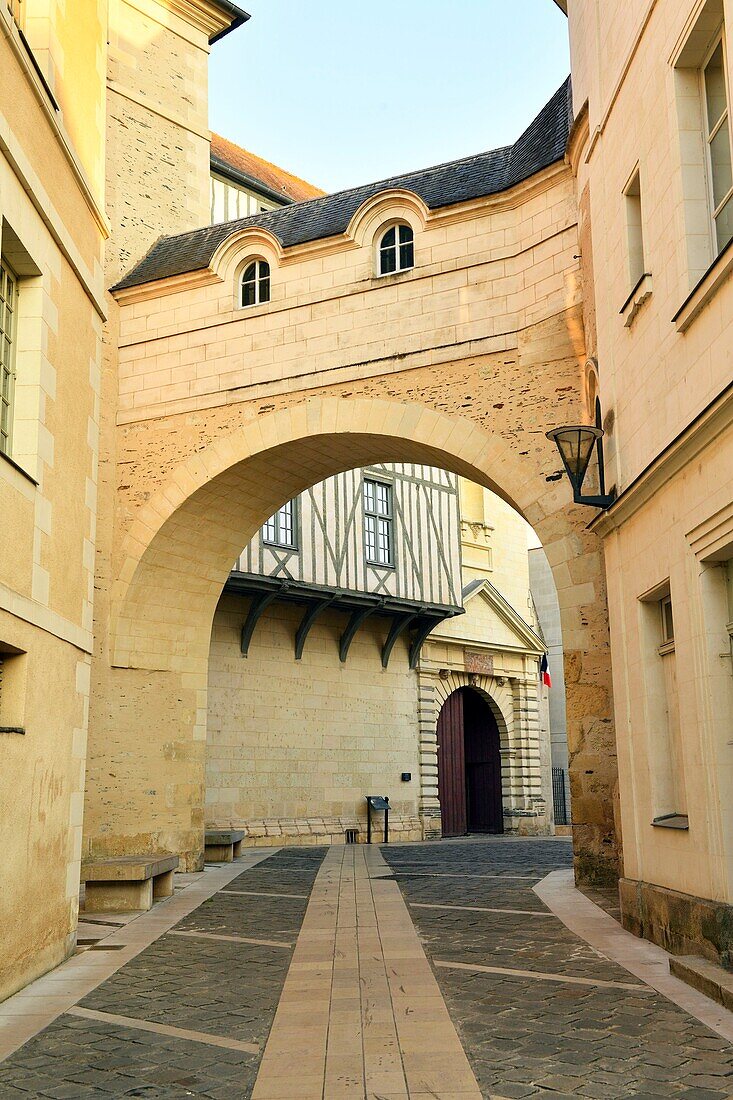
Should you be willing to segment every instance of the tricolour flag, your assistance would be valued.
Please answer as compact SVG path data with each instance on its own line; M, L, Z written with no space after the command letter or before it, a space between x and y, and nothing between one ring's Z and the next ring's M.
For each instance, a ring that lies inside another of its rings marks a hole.
M547 654L546 653L542 655L540 666L540 678L542 683L549 688L552 686L552 682L548 662Z

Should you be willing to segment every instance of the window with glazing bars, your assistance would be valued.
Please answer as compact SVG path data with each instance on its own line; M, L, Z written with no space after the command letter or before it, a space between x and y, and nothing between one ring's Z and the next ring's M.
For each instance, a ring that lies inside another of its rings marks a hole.
M265 543L292 549L296 548L295 531L295 513L294 502L290 501L283 505L262 527L262 538Z
M10 454L12 419L13 393L15 377L14 359L15 355L15 330L17 306L17 279L3 259L0 263L0 453Z
M270 302L270 266L265 260L254 260L246 267L241 277L241 306L246 307Z
M404 223L390 227L381 238L379 249L379 275L391 274L414 268L414 237L412 228Z
M702 69L702 96L704 115L704 131L706 140L711 211L712 215L716 253L720 253L733 238L733 170L731 162L731 144L726 65L725 61L724 38L721 34L707 62Z
M366 478L363 484L363 497L366 559L368 563L377 565L390 566L394 565L393 539L392 488L389 484Z

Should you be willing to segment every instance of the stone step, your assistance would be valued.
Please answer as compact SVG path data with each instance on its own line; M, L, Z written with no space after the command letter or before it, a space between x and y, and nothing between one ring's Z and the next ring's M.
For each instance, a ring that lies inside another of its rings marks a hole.
M670 971L673 975L698 991L709 997L729 1010L733 1010L733 973L702 957L691 956L674 956L670 958Z

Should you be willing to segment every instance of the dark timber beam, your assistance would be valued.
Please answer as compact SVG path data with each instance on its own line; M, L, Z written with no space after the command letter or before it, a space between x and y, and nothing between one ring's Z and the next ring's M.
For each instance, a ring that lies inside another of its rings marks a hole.
M257 623L268 606L279 596L286 586L283 589L262 593L252 598L247 618L242 629L240 647L242 655L246 657Z
M307 608L296 633L295 642L295 659L300 660L302 655L306 639L312 627L318 618L326 609L337 601L342 594L339 592L325 599L321 600Z
M381 659L382 667L387 669L391 653L398 639L411 624L419 616L419 612L415 611L404 615L398 615L394 617L390 631L382 649Z
M432 616L420 623L412 639L409 652L409 669L414 670L417 666L422 646L429 635L436 626L446 618L451 616L440 615L442 616Z
M339 655L341 663L345 663L351 643L356 634L366 619L370 616L382 606L383 601L379 601L381 603L354 610L351 615L345 629L341 635L339 645Z

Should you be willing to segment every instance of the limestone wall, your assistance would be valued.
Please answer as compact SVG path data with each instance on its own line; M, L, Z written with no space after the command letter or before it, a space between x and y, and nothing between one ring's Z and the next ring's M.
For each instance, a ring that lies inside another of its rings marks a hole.
M587 513L570 505L567 484L546 482L558 463L544 431L579 417L585 354L579 297L574 187L566 167L556 166L509 193L428 214L412 196L392 192L370 201L348 234L279 253L271 237L238 234L220 249L213 270L120 294L122 347L117 445L117 512L112 543L110 649L103 643L88 806L88 846L97 851L124 850L131 844L175 845L192 867L200 860L208 645L214 607L233 560L279 503L340 470L386 461L416 462L445 467L495 490L516 505L543 538L557 580L567 652L573 664L569 726L578 779L576 853L585 873L614 874L615 848L610 790L615 780L603 578L597 539L586 530ZM374 277L373 242L382 220L398 217L414 225L416 269L382 279ZM236 274L254 249L273 262L272 302L243 311L236 308ZM119 769L122 797L112 805L98 797L112 760ZM149 776L163 779L167 804L163 807ZM131 750L145 727L144 760ZM133 714L124 707L130 692L137 699Z
M4 119L0 157L0 251L18 278L14 400L11 406L10 453L0 456L0 757L0 820L3 838L3 882L0 894L0 1000L59 962L73 950L77 915L92 630L102 296L101 263L103 232L96 196L88 180L102 153L94 119L102 94L93 63L77 89L79 99L60 118L42 85L5 5L0 11L0 115ZM79 75L75 50L93 57L104 48L96 8L86 8L89 21L77 29L74 43L63 12L58 11L58 49L64 51L72 80ZM80 152L71 147L62 123L78 121L81 110L89 111L89 130Z
M650 885L657 894L672 890L671 910L646 919L636 911L634 927L680 950L673 926L685 906L700 897L733 903L733 803L728 789L733 713L727 603L724 593L724 563L733 561L730 367L733 303L729 249L716 259L703 140L700 71L725 19L726 87L730 104L733 12L731 1L660 0L632 19L621 0L610 0L592 11L589 5L569 5L574 98L580 113L570 151L589 220L582 251L592 250L595 285L587 284L597 323L597 375L607 436L607 483L615 483L622 498L593 528L604 536L612 630L613 672L619 734L619 790L626 876ZM625 188L639 170L645 278L634 287ZM663 655L660 600L671 596L675 638ZM660 689L661 660L674 652L678 678ZM677 831L652 822L671 812L680 814ZM635 887L624 895L633 910ZM673 734L678 714L681 738Z
M113 228L112 241L105 260L109 286L150 248L161 233L174 233L209 223L208 37L204 27L175 13L174 6L154 0L132 3L127 0L109 0L109 45L107 61L107 99L106 209Z
M397 840L422 839L417 807L420 784L417 736L417 673L409 669L406 642L397 643L387 669L381 668L380 651L388 625L371 620L356 634L345 665L338 660L338 639L349 618L345 613L325 613L310 631L301 661L294 660L293 641L303 608L283 603L272 604L259 622L246 659L240 654L239 639L249 604L246 598L224 595L214 617L209 664L208 721L206 751L206 825L247 827L249 843L304 843L343 842L345 828L359 827L362 842L365 838L365 795L387 794L391 803L390 826ZM412 774L411 782L400 781L402 771Z

